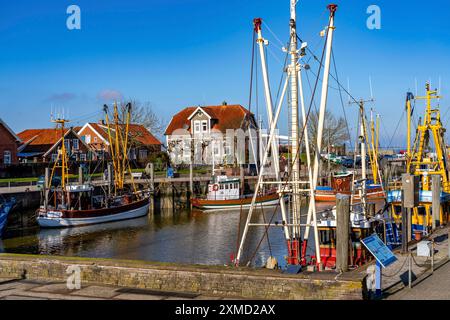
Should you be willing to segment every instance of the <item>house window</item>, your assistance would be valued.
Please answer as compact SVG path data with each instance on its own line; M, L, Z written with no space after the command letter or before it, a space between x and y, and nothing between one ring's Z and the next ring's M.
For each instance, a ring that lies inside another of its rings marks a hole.
M136 160L136 150L134 149L130 149L129 154L128 152L128 157L132 160Z
M4 164L11 164L12 161L11 156L11 151L7 150L5 151L4 152Z
M139 159L147 159L147 150L143 149L141 150L139 150Z
M94 139L94 143L97 143L98 141L98 139L95 135Z
M78 150L79 148L79 140L77 139L73 139L73 146L74 150Z
M86 154L85 153L81 153L80 156L80 161L86 161Z
M66 139L65 138L64 143L66 151L66 153L69 149L70 151L70 140Z
M194 133L200 133L201 131L201 122L197 120L195 121L194 122Z
M89 144L90 142L91 144L91 135L86 135L85 138L85 142Z
M202 132L207 132L208 130L207 120L202 120L201 125L202 123Z
M224 155L231 155L231 146L227 143L225 141L224 148Z
M215 141L213 141L213 153L216 157L217 156L220 154L219 142Z
M58 155L57 153L53 153L51 156L51 162L56 162Z

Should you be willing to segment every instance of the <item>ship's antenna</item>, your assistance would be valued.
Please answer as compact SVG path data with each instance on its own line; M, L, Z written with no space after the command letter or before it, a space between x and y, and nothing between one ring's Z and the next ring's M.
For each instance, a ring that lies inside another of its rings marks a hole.
M370 92L370 98L373 99L373 94L372 85L371 76L369 76L369 80Z

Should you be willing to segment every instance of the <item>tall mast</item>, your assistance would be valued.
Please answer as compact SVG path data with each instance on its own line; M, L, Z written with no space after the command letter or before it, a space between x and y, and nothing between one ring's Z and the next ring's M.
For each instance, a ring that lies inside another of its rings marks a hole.
M360 124L360 131L361 151L362 181L362 194L361 199L363 207L363 212L366 213L365 192L366 194L366 180L367 176L366 171L366 137L365 133L364 116L364 101L361 99L359 103L360 111L360 115L361 119Z
M327 5L327 7L330 12L330 18L327 33L325 58L321 97L320 103L318 124L317 127L317 138L314 163L313 169L312 184L309 188L316 189L319 172L319 161L322 144L323 131L325 118L325 114L328 94L328 86L331 57L331 52L334 29L334 16L338 6L334 4ZM310 197L309 202L307 221L307 224L305 229L304 240L305 245L308 240L310 228L309 224L312 219L316 223L315 207L315 201L314 197ZM314 230L316 243L317 263L319 266L321 263L318 239L317 223L314 224Z
M262 36L261 26L262 22L261 18L255 18L254 21L254 30L257 34L257 41L259 49L260 54L265 97L268 121L269 123L269 128L271 127L274 121L273 110L273 104L270 87L265 54L264 49L264 40ZM273 139L271 145L272 156L275 172L275 176L276 180L280 182L278 187L280 190L281 184L281 178L279 164L279 152L277 140ZM288 222L287 211L285 203L283 200L284 195L280 193L280 205L283 221ZM287 226L284 227L284 232L286 240L290 239L289 231ZM288 77L293 75L288 73Z
M300 181L299 152L299 137L298 133L299 129L298 114L298 62L297 42L296 19L296 4L298 0L290 0L290 51L289 49L290 59L289 71L290 79L290 96L291 120L291 142L292 162L291 167L292 171L291 175L293 184L292 185L293 194L292 215L294 224L299 224L300 210L299 179ZM300 228L293 226L293 238L298 240L300 233Z

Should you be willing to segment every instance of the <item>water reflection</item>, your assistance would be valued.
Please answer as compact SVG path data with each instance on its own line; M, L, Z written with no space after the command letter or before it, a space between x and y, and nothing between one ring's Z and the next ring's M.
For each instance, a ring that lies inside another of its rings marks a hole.
M185 211L179 212L165 211L160 213L130 220L74 228L56 229L35 229L28 234L14 235L0 242L0 251L15 253L23 253L70 256L128 259L135 259L153 261L217 265L230 264L232 255L236 253L238 244L238 231L242 232L247 214L236 211L221 211L204 213L200 211ZM270 254L276 257L280 264L284 264L286 253L286 244L281 227L269 228L268 234L269 242L266 237L261 243L258 252L254 252L265 232L265 227L252 227L249 233L244 254L241 261L245 261L254 256L254 265L263 265ZM263 212L256 212L252 221L261 223L270 221L275 209L268 209ZM280 213L276 212L273 222L280 219ZM315 248L312 242L309 247Z

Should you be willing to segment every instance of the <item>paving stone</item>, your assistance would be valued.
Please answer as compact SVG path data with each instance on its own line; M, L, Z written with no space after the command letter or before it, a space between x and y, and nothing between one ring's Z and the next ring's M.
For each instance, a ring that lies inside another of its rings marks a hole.
M45 298L33 297L22 296L14 295L10 295L3 298L1 299L4 300L49 300Z
M32 288L30 291L39 292L59 293L62 294L69 294L75 291L76 289L75 290L71 290L67 288L67 284L65 283L56 283L54 284L49 284Z
M114 299L125 300L162 300L168 298L164 296L140 294L122 293L124 294L120 294L114 297Z
M88 287L80 289L81 290L75 290L70 294L72 295L103 298L112 298L118 295L119 293L115 292L117 288L104 286L88 286Z

